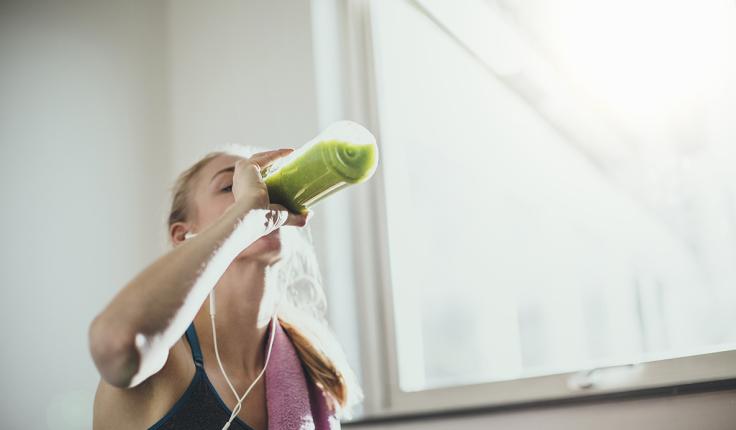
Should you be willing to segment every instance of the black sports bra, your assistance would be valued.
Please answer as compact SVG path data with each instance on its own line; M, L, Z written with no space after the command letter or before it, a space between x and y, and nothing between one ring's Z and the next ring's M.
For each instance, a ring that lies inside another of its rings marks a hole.
M196 370L194 377L184 393L173 406L169 412L147 430L162 430L166 429L185 430L219 430L228 421L232 412L221 398L205 373L203 363L203 357L193 322L186 331L186 336L191 348ZM235 418L229 428L235 430L254 430L237 416Z

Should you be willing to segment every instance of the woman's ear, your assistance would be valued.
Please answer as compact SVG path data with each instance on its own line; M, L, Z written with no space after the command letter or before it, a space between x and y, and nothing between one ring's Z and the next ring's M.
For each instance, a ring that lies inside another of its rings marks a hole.
M191 227L188 223L180 222L175 222L170 228L170 238L173 245L176 246L185 241L186 239L185 234L189 231Z

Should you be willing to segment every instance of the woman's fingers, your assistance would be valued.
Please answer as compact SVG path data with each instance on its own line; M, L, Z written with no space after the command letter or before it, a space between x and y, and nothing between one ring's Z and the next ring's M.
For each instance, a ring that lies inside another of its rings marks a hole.
M269 202L267 190L257 165L246 160L238 160L235 164L232 187L232 191L236 201L247 200L253 208L266 208Z
M233 179L233 191L236 201L242 198L250 198L256 207L264 208L268 207L272 212L268 214L269 222L278 227L285 225L302 227L306 225L311 215L311 210L304 214L295 213L291 212L282 205L278 204L270 204L266 187L261 175L265 169L278 159L292 153L295 149L289 148L254 153L250 158L237 161Z
M250 158L238 160L235 165L234 179L241 175L252 175L251 182L263 182L260 174L276 160L289 154L294 151L292 148L286 148L277 150L261 152L252 155Z
M281 158L289 154L295 150L292 148L285 148L281 149L261 152L253 154L249 159L250 162L257 165L261 173L275 161L279 158Z
M306 214L299 214L293 213L289 211L283 206L279 204L270 204L269 207L270 209L278 211L280 216L286 216L286 221L281 225L285 225L301 227L305 226L307 222L311 215L311 212L307 212Z

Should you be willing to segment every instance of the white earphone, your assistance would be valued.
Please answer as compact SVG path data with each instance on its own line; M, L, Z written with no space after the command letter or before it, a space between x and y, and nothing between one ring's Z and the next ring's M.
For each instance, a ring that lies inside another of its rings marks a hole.
M232 384L225 371L220 358L217 343L215 323L215 294L213 289L209 292L210 306L210 315L215 353L218 364L223 375L231 390L238 401L232 411L229 419L222 428L222 430L227 430L242 408L242 403L251 390L264 374L270 358L275 336L276 315L275 311L271 319L271 332L269 342L269 346L263 368L256 378L251 384L241 398ZM186 232L183 239L187 240L197 235L196 233Z

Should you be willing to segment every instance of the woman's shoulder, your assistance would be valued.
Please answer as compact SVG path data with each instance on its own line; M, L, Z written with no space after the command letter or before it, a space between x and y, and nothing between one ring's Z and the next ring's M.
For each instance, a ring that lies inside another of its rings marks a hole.
M100 379L95 396L93 416L93 426L94 430L133 428L149 428L168 412L186 390L195 374L196 370L192 358L191 350L186 339L182 336L170 350L165 364L160 370L135 387L127 388L121 388L108 384L104 379Z

